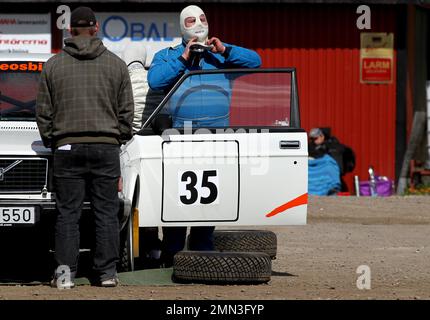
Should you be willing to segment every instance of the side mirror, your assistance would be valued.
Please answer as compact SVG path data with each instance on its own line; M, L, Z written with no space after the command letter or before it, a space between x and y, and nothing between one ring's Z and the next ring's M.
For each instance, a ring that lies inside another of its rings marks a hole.
M151 127L154 132L156 135L160 135L166 130L172 128L173 124L172 118L170 115L166 114L157 114L151 122Z

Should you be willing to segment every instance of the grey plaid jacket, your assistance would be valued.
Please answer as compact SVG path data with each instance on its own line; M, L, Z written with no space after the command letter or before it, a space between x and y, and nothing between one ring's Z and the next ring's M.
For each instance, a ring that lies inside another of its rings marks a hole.
M118 57L107 49L99 38L78 36L65 40L65 47L63 51L51 58L45 64L41 76L36 107L36 116L40 134L46 147L53 147L68 143L84 143L89 142L98 143L124 143L132 137L132 124L134 109L132 90L129 74L125 63Z

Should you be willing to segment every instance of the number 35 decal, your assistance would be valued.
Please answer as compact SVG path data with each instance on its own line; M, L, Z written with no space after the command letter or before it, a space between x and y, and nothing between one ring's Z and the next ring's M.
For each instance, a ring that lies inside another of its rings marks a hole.
M218 194L219 178L218 180L217 170L196 170L192 171L182 171L178 172L178 189L179 205L204 205L215 204L219 202Z

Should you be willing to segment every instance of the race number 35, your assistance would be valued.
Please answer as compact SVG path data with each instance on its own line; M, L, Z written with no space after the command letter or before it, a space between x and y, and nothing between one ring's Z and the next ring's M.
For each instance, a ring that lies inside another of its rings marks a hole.
M178 172L178 181L179 185L178 187L179 205L204 205L215 204L219 202L218 195L219 182L217 170L194 170L192 171L182 171Z

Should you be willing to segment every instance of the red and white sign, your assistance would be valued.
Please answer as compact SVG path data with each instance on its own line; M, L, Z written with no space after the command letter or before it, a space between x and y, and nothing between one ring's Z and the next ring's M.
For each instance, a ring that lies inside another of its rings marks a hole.
M360 79L361 83L392 83L393 79L393 72L394 68L393 63L393 47L394 37L392 33L361 33L360 67Z
M372 82L392 82L392 59L384 58L363 58L362 63L362 80Z
M0 14L0 52L12 53L14 52L37 53L51 53L51 30L50 13L46 14Z

